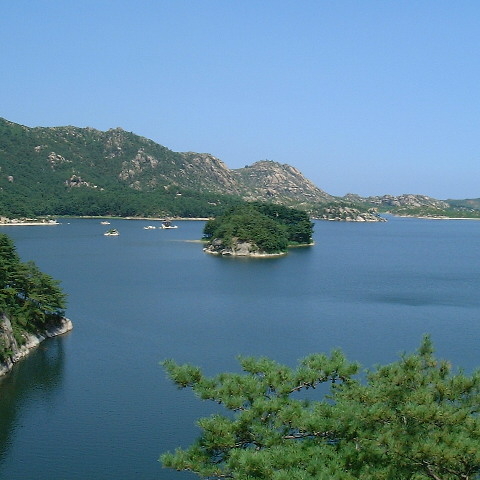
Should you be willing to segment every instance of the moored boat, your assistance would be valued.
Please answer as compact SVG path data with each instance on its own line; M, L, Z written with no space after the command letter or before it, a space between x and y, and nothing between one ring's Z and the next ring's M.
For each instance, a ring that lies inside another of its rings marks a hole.
M170 221L163 221L161 227L163 229L175 229L179 227L176 225L172 225Z

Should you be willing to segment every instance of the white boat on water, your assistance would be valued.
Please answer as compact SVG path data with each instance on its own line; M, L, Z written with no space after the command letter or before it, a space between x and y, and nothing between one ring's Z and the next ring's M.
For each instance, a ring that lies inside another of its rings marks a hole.
M179 227L176 225L172 225L170 221L163 221L161 227L163 229L175 229Z
M104 234L104 236L117 236L119 235L119 231L116 229L108 229Z
M101 221L100 223L103 225L110 225L110 222L108 221Z
M156 227L151 225L147 225L149 226L142 227L147 230L153 229L156 229Z

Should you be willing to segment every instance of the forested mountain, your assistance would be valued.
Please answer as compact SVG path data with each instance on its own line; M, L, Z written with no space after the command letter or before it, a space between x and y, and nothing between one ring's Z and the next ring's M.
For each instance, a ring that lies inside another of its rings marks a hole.
M407 194L396 196L389 195L377 196L363 197L353 194L348 194L343 199L351 202L356 205L363 205L366 207L374 208L380 212L409 216L437 217L462 218L480 218L480 199L452 200L440 200L424 195L419 195Z
M118 128L104 132L89 128L65 127L31 128L0 119L0 216L9 217L51 215L181 216L186 217L205 217L216 216L228 208L244 201L265 201L300 208L313 216L321 216L326 202L338 203L335 198L315 186L293 167L270 161L261 161L241 169L231 170L219 159L209 154L174 152L150 140ZM370 207L355 208L348 214L350 219L377 220L377 216L367 212Z
M219 159L210 154L189 152L175 152L150 140L119 128L101 131L92 128L64 127L27 127L0 118L0 217L26 217L48 215L180 216L185 217L207 217L217 215L229 207L244 201L265 201L302 209L315 218L373 221L379 219L372 211L394 211L397 207L376 201L377 197L362 198L354 195L343 198L334 197L317 187L292 166L264 160L240 169L230 169ZM449 208L435 207L432 212L439 214L449 209L479 213L478 206L445 203Z
M104 132L89 128L64 127L44 128L29 128L1 119L0 124L0 214L7 216L68 215L138 215L149 216L162 215L205 216L215 213L216 207L238 201L239 197L231 174L221 161L209 155L184 154L174 152L149 140L118 128Z
M229 170L220 159L208 154L174 152L150 140L118 128L104 132L89 128L66 127L30 128L0 118L0 210L5 215L23 216L56 214L103 215L156 215L207 216L215 214L226 206L237 203L243 199L310 205L333 198L313 185L297 170L289 166L265 161L243 169Z

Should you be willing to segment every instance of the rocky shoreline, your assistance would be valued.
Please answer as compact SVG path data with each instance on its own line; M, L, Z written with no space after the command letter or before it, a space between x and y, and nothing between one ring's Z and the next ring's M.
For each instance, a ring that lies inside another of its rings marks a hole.
M56 220L48 219L41 219L19 218L20 219L13 218L13 219L5 217L0 217L0 226L50 226L60 224Z
M243 257L254 257L259 258L284 256L288 252L269 253L259 250L255 244L248 242L242 242L238 241L234 242L232 246L225 246L221 239L214 239L208 246L204 247L203 251L209 254L222 256Z
M16 362L25 357L42 342L48 338L50 338L67 333L73 329L73 325L70 319L66 318L62 318L60 324L48 327L45 331L34 334L30 334L26 336L26 344L19 346L13 335L12 327L9 319L4 315L0 319L0 339L11 352L11 354L6 361L0 362L0 377L8 373L13 367Z

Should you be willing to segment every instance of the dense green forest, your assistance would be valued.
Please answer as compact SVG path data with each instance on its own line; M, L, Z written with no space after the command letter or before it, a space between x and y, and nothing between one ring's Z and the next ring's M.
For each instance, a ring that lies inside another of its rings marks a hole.
M167 216L188 217L207 217L217 215L226 208L241 201L240 196L211 192L202 186L200 175L188 175L188 156L170 150L147 139L121 129L114 129L104 132L89 128L64 127L44 128L30 128L0 119L0 216L13 218L55 215L90 216L139 216L160 217Z
M33 189L25 179L9 182L6 177L0 177L0 216L11 218L28 218L46 216L76 216L161 217L209 218L221 215L232 207L247 203L239 196L205 192L172 185L145 191L133 189L120 183L112 185L107 189L102 188L74 187L63 184L55 186L47 182L42 185L38 184Z
M261 252L272 253L286 252L288 246L297 245L308 245L312 243L313 225L306 213L302 211L280 205L255 202L238 205L230 208L222 215L206 223L204 229L204 237L208 240L220 239L223 245L230 247L236 242L250 242L256 245Z
M12 240L6 234L0 234L0 317L5 314L10 320L15 338L19 346L25 343L25 333L33 333L45 331L49 327L57 325L64 316L66 305L66 296L61 289L58 282L48 275L40 271L34 262L21 262ZM3 343L0 343L0 362L11 354Z
M246 480L471 480L480 478L480 370L469 376L461 371L454 374L449 363L435 358L431 341L427 336L416 353L403 356L396 362L362 374L358 364L349 362L339 350L330 355L314 354L301 360L295 369L266 358L240 357L243 373L224 373L212 378L205 377L200 368L190 365L179 365L168 359L163 364L169 376L179 388L191 388L198 398L219 403L227 409L226 415L218 413L198 421L202 436L190 447L161 455L164 467L195 472L202 478L217 479L228 478Z
M215 216L230 206L241 203L241 199L233 196L203 193L179 188L158 190L150 192L136 191L128 187L119 185L108 190L60 187L55 194L33 190L27 187L19 188L6 184L0 191L0 216L11 218L28 218L53 215L58 216L113 216L164 217L169 216L190 218Z

